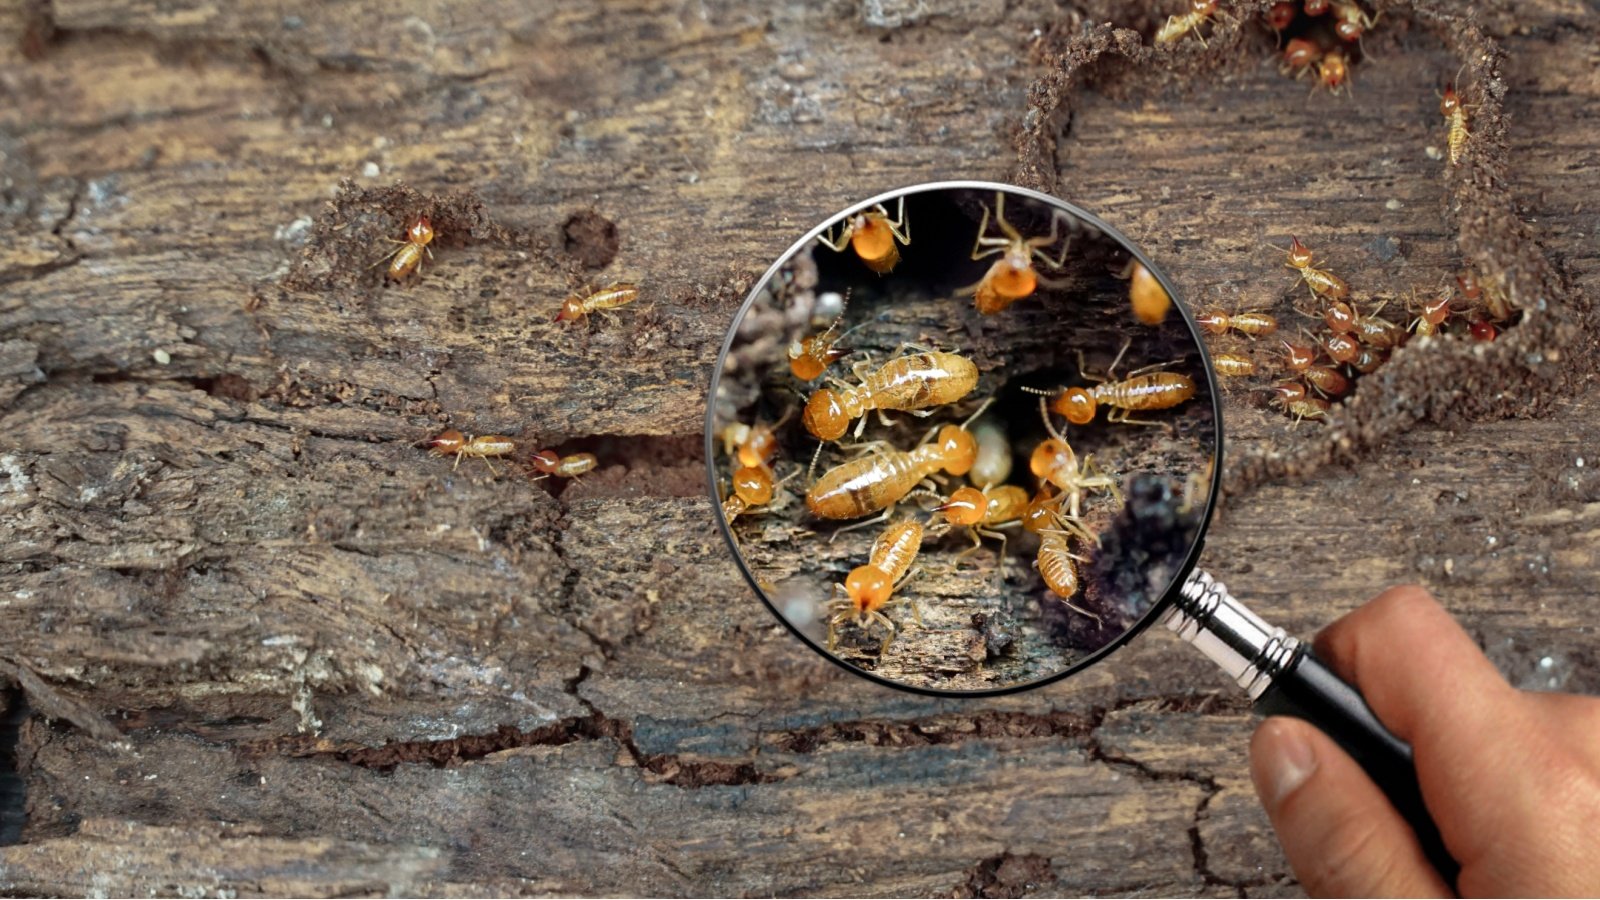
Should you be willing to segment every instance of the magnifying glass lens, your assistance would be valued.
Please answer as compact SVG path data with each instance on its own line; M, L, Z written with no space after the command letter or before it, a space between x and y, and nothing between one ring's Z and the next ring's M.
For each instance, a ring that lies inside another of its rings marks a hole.
M792 247L757 286L731 328L708 416L711 467L723 528L753 586L793 632L837 662L877 680L921 691L992 692L1042 684L1086 666L1149 623L1193 560L1210 503L1218 441L1216 396L1197 329L1151 261L1106 224L1053 198L999 185L965 184L907 188L850 209Z

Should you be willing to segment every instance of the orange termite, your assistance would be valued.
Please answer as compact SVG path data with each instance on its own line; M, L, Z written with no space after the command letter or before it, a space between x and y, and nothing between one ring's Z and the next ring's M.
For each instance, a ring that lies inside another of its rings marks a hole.
M593 470L598 464L597 458L592 453L579 453L566 456L561 456L552 450L542 450L530 457L528 461L531 467L541 473L532 480L539 480L552 476L564 478L576 478Z
M947 526L966 527L974 546L960 555L965 556L981 547L980 536L998 539L1001 543L1000 554L1003 559L1007 540L1006 535L993 529L1014 525L1021 521L1029 507L1029 496L1023 488L1013 485L1001 485L981 490L975 487L964 487L954 492L936 511L941 512Z
M934 441L924 443L908 452L889 449L843 463L825 472L808 490L805 503L812 514L825 519L846 519L859 518L888 508L901 500L926 477L940 470L955 476L965 475L971 469L977 454L977 441L967 428L966 424L941 426Z
M723 428L720 433L724 453L737 459L741 466L767 467L779 448L776 430L786 422L794 410L791 406L776 423L769 426L758 422L754 426L737 422L731 423Z
M1098 544L1099 538L1082 524L1081 517L1085 495L1089 490L1099 489L1109 492L1116 503L1121 504L1121 493L1114 478L1101 472L1093 463L1093 455L1089 454L1080 462L1072 448L1047 420L1046 424L1050 436L1036 447L1030 458L1030 469L1042 483L1060 491L1051 498L1036 498L1024 517L1025 526L1037 533L1041 509L1053 509L1059 513L1054 520L1046 519L1055 528L1069 530L1090 542ZM1063 505L1067 511L1060 512Z
M1288 28L1294 21L1296 14L1295 4L1291 2L1276 2L1270 7L1267 16L1270 27L1274 30L1280 32Z
M868 563L852 570L843 583L835 585L835 594L842 592L844 597L836 597L828 603L828 650L835 650L838 625L852 622L866 631L873 622L883 625L888 632L880 649L880 655L886 651L896 632L896 626L883 612L885 607L902 602L909 603L920 627L920 610L908 600L892 597L915 573L910 571L919 551L924 531L923 526L913 519L892 524L876 539L870 551Z
M1217 353L1212 356L1213 368L1218 375L1226 377L1246 377L1254 374L1257 369L1255 362L1245 356L1229 353Z
M420 275L422 259L425 253L430 260L434 257L431 250L427 245L434 239L435 233L428 215L419 215L407 231L405 240L386 239L400 246L374 264L373 268L388 261L387 277L393 280L401 280L416 270Z
M770 470L764 466L742 466L733 472L733 492L723 502L722 509L725 520L731 525L737 517L771 503L775 493L775 488L799 474L798 470L775 485L772 479Z
M1447 288L1431 300L1419 301L1413 288L1411 307L1417 311L1418 315L1410 324L1410 329L1420 336L1429 336L1438 333L1451 313L1452 294Z
M1454 85L1446 88L1441 100L1440 111L1447 121L1449 130L1447 140L1449 159L1452 165L1458 165L1465 150L1469 135L1466 110L1456 93Z
M1349 63L1342 48L1335 47L1324 54L1320 62L1316 63L1316 71L1321 85L1329 89L1330 94L1338 94L1342 89L1349 90Z
M900 260L898 244L910 245L909 229L904 210L904 196L901 196L897 210L898 220L889 219L887 209L881 204L847 217L841 224L838 235L830 238L827 233L820 235L817 240L837 252L843 252L847 246L852 248L867 267L880 275L890 273Z
M1314 300L1319 294L1334 300L1343 300L1349 295L1349 287L1345 281L1332 273L1312 266L1313 252L1299 241L1297 237L1292 236L1291 246L1287 251L1274 247L1282 252L1286 252L1288 257L1286 266L1297 270L1312 293Z
M1176 42L1192 31L1204 46L1205 40L1197 29L1217 12L1218 0L1191 0L1189 13L1170 15L1166 22L1157 32L1154 38L1155 44L1170 44Z
M986 205L971 258L976 261L996 253L1002 254L978 283L962 289L961 293L973 293L976 310L985 315L996 314L1015 302L1032 295L1041 283L1048 287L1056 286L1054 282L1041 278L1033 264L1033 258L1057 270L1061 269L1070 244L1070 238L1063 243L1060 257L1052 261L1041 249L1058 241L1060 212L1053 213L1050 232L1044 237L1024 238L1004 217L1005 192L997 192L994 216L1003 237L985 237L990 211Z
M1498 332L1494 325L1486 321L1478 320L1470 323L1469 330L1473 338L1480 341L1492 341L1496 339Z
M640 289L633 283L615 283L604 288L593 291L581 296L576 294L570 296L564 301L553 321L567 321L585 319L591 314L598 312L616 321L609 311L632 303L638 299Z
M1360 345L1355 338L1347 334L1336 333L1323 338L1322 345L1329 357L1337 363L1349 363L1353 361L1359 356L1361 349Z
M1077 593L1080 582L1074 561L1085 559L1071 552L1069 537L1076 536L1085 541L1098 543L1098 538L1094 537L1080 521L1059 509L1060 497L1051 498L1042 493L1029 505L1024 526L1041 537L1034 565L1048 589L1070 609L1101 621L1099 616L1072 603L1070 598Z
M1171 307L1171 298L1153 274L1135 259L1130 259L1124 275L1130 279L1130 302L1132 313L1137 320L1144 324L1153 326L1161 324L1165 319Z
M1293 372L1302 373L1312 366L1316 358L1316 348L1304 345L1292 343L1286 339L1282 341L1286 353L1285 366Z
M1309 385L1324 396L1340 396L1346 393L1350 387L1349 380L1336 369L1324 366L1310 366L1300 374Z
M1255 312L1248 312L1231 315L1217 309L1211 309L1197 316L1197 321L1201 328L1209 333L1221 335L1233 330L1251 337L1270 335L1277 331L1278 325L1276 318L1268 314Z
M1294 417L1296 425L1301 419L1325 420L1331 407L1328 401L1317 398L1308 397L1302 400L1291 402L1288 406L1288 413Z
M1279 405L1287 409L1291 403L1303 400L1307 397L1307 391L1305 385L1299 382L1290 381L1281 383L1272 388L1273 396L1269 402Z
M1372 28L1377 23L1377 16L1368 14L1353 0L1330 0L1336 20L1335 31L1339 38L1346 42L1357 42L1366 31Z
M1353 323L1353 334L1363 343L1371 347L1381 349L1391 349L1403 343L1408 333L1406 329L1398 324L1374 315L1365 316L1357 315Z
M511 438L499 435L468 436L455 429L449 429L423 442L422 446L428 447L433 454L440 456L455 456L455 462L451 471L458 469L462 457L476 457L482 460L492 473L498 474L488 458L508 456L515 452L515 445Z
M819 389L808 399L801 419L808 432L823 441L836 440L844 435L853 420L862 419L856 430L858 436L864 429L866 412L873 410L917 411L958 401L977 386L978 368L970 361L955 353L913 347L922 351L899 357L861 379L859 386Z
M803 381L812 381L824 374L832 363L843 357L847 351L837 348L835 333L843 316L833 321L822 333L793 341L788 350L792 375Z
M1085 379L1098 382L1089 388L1073 387L1061 390L1050 404L1050 409L1076 425L1084 425L1093 420L1100 406L1112 407L1107 421L1140 424L1161 424L1130 418L1132 412L1172 408L1192 398L1196 390L1193 380L1186 374L1156 371L1169 363L1163 363L1137 370L1124 380L1115 380L1114 372L1130 344L1126 341L1104 376L1092 374L1087 370L1082 352L1078 351L1080 373Z
M1283 55L1284 74L1293 74L1297 79L1315 68L1313 68L1322 57L1323 50L1315 43L1304 38L1293 38L1286 44Z

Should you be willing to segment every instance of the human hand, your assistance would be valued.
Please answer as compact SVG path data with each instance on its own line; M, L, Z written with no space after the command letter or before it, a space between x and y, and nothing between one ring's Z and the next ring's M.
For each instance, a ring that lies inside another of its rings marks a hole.
M1594 896L1600 887L1600 700L1575 695L1521 692L1510 686L1457 623L1420 586L1395 587L1326 628L1315 641L1317 656L1358 689L1388 729L1412 745L1421 794L1451 854L1462 866L1457 886L1463 896ZM1429 864L1409 827L1356 762L1313 725L1296 719L1273 716L1258 726L1250 746L1252 778L1296 875L1311 896L1452 896L1452 891Z

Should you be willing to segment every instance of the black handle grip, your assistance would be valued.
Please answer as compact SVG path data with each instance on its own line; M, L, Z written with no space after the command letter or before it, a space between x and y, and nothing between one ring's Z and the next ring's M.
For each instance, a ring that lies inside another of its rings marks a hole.
M1256 701L1256 709L1265 715L1286 715L1306 720L1327 734L1360 764L1414 831L1426 856L1451 887L1455 887L1460 865L1451 857L1421 797L1411 747L1386 729L1357 691L1303 647L1297 658L1284 668Z

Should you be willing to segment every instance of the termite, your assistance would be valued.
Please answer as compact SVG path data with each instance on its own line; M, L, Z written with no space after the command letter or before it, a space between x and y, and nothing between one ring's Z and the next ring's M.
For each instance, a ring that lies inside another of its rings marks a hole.
M372 269L388 261L387 277L393 280L401 280L416 270L420 276L421 264L424 254L431 260L433 256L431 249L427 245L434 239L435 233L428 215L419 215L407 231L404 240L386 238L391 242L399 245L392 252L373 264Z
M1257 369L1255 362L1247 357L1231 353L1217 353L1212 356L1212 367L1218 375L1226 377L1246 377L1254 374Z
M1446 88L1441 98L1440 111L1448 123L1448 134L1447 141L1449 160L1452 165L1458 165L1466 147L1469 135L1466 110L1452 85Z
M852 622L865 630L875 622L883 625L888 632L880 649L880 656L886 651L896 632L896 626L883 612L885 607L903 602L910 604L917 622L921 626L920 612L912 601L893 597L915 573L910 571L919 551L924 531L923 526L913 519L891 524L875 541L870 551L868 563L852 570L843 583L835 585L835 595L843 591L844 597L836 597L829 602L828 648L831 653L836 647L838 625Z
M1107 421L1140 424L1161 424L1131 418L1131 412L1167 409L1177 406L1193 397L1196 390L1193 380L1188 375L1158 370L1172 363L1162 363L1136 370L1127 379L1115 380L1115 370L1128 349L1130 342L1125 342L1104 376L1090 373L1087 369L1082 351L1077 351L1080 373L1084 379L1098 382L1089 388L1077 387L1065 388L1056 395L1049 408L1075 425L1084 425L1093 420L1100 406L1111 407ZM1034 393L1049 393L1030 389Z
M900 259L898 244L909 245L911 241L904 211L904 195L899 200L897 211L898 220L889 219L887 210L881 203L848 217L841 224L838 235L830 238L825 232L817 240L837 252L843 252L847 246L851 247L866 266L878 274L886 274L892 271Z
M1040 544L1034 564L1046 586L1070 609L1101 621L1099 616L1072 603L1070 598L1078 592L1079 578L1074 561L1085 559L1071 552L1069 537L1074 535L1097 544L1099 539L1088 533L1082 523L1064 513L1058 508L1059 498L1050 498L1041 492L1030 505L1024 519L1024 527L1040 536Z
M1453 299L1448 289L1440 291L1434 299L1418 299L1415 288L1411 288L1411 303L1407 305L1416 311L1416 319L1411 320L1411 329L1422 336L1436 335L1450 317L1450 304Z
M738 516L772 503L776 486L772 480L770 470L764 466L742 466L733 473L733 492L723 502L722 509L725 520L731 525ZM799 474L798 470L778 483L778 486Z
M1069 530L1089 541L1098 544L1098 537L1082 524L1081 515L1086 492L1099 488L1110 493L1116 503L1121 503L1121 494L1115 479L1101 472L1093 463L1093 455L1089 454L1080 462L1072 448L1047 420L1046 424L1050 436L1036 447L1030 459L1030 469L1042 482L1060 490L1055 496L1041 501L1035 500L1042 508L1060 510L1063 505L1067 510L1059 516L1052 526ZM1024 519L1030 530L1037 530L1035 526L1040 520L1039 511L1031 506Z
M1294 416L1296 425L1301 419L1326 420L1327 414L1331 407L1328 401L1317 398L1308 397L1301 400L1292 402L1288 406L1288 411L1290 415Z
M428 447L433 454L440 456L455 456L455 462L451 471L457 470L463 457L476 457L482 460L492 473L498 475L488 458L508 456L515 452L515 444L511 438L499 435L468 436L455 429L449 429L432 438L422 442L422 446Z
M1293 38L1286 44L1283 55L1284 73L1298 78L1311 71L1322 56L1323 51L1316 43L1304 38Z
M970 419L961 425L945 425L939 428L935 440L923 443L908 452L888 448L841 464L825 472L808 490L805 503L812 514L825 519L855 519L886 509L902 499L925 478L941 470L951 475L962 476L970 471L977 453L977 443L967 427Z
M591 453L579 453L566 456L561 456L552 450L543 450L532 455L528 461L531 467L542 474L535 476L533 480L541 480L547 477L576 478L593 470L598 464L597 458Z
M957 401L973 390L978 380L978 369L972 362L957 354L906 345L921 351L894 359L863 378L857 387L840 384L840 389L824 388L814 392L805 405L802 420L808 432L822 441L836 440L845 434L851 422L860 418L856 433L858 437L864 429L866 412L873 410L895 410L913 412Z
M564 301L561 308L554 318L554 322L586 319L591 314L598 312L615 321L610 311L632 303L638 299L640 289L632 283L615 283L604 288L593 291L583 295L573 294Z
M1313 252L1299 241L1297 237L1292 236L1291 246L1286 252L1281 248L1273 247L1287 254L1286 266L1297 270L1315 299L1319 294L1334 300L1343 300L1349 295L1349 287L1345 281L1332 273L1312 266Z
M1291 372L1302 373L1312 366L1315 361L1317 353L1315 347L1292 343L1286 339L1282 341L1285 351L1285 365Z
M1205 40L1198 30L1201 25L1210 20L1217 10L1219 0L1191 0L1189 13L1170 15L1166 22L1157 32L1154 38L1155 44L1170 44L1176 42L1192 31L1204 46Z
M1005 534L993 529L1019 524L1029 507L1030 497L1023 488L1013 485L1000 485L980 490L975 487L964 487L954 492L936 511L942 513L945 525L966 528L974 546L960 555L958 559L967 555L981 547L981 536L999 539L1001 545L1000 554L1003 559L1007 538Z
M1406 329L1398 324L1374 315L1356 315L1353 325L1353 333L1363 344L1380 349L1391 349L1403 343L1408 333Z
M1355 338L1348 334L1334 333L1322 339L1322 346L1332 360L1338 363L1350 363L1360 355L1361 347Z
M1302 378L1313 388L1324 396L1333 397L1341 396L1350 390L1350 381L1336 369L1324 366L1310 366L1301 373Z
M1327 51L1316 65L1316 71L1321 85L1327 88L1331 94L1337 95L1342 89L1349 90L1349 65L1346 55L1341 48L1336 47Z
M1268 401L1287 409L1291 403L1306 399L1307 395L1306 386L1299 382L1291 381L1280 383L1272 388L1273 397Z
M1370 374L1375 371L1388 359L1385 351L1371 347L1364 346L1359 356L1349 364L1353 369L1362 374Z
M776 430L784 424L792 413L791 406L775 424L769 426L758 422L754 426L736 422L726 425L720 432L724 453L737 459L741 466L756 466L767 467L779 449Z
M1296 16L1295 4L1291 2L1275 2L1270 8L1267 14L1267 18L1270 26L1274 31L1281 32L1288 28L1293 22Z
M1498 332L1494 325L1487 321L1481 320L1470 322L1469 330L1473 338L1477 340L1486 342L1495 340L1498 334Z
M1279 326L1276 318L1267 313L1248 312L1231 315L1213 308L1197 316L1197 321L1201 328L1211 334L1223 335L1232 330L1251 337L1274 334Z
M1053 213L1049 235L1024 239L1018 230L1004 218L1005 193L997 192L994 216L1003 237L985 237L990 211L986 205L971 257L975 261L999 252L1000 256L978 283L962 289L961 293L973 293L975 309L986 316L999 313L1013 303L1032 295L1041 283L1048 287L1056 286L1054 282L1041 278L1033 264L1034 257L1056 270L1061 269L1071 243L1070 237L1063 244L1060 257L1052 260L1042 250L1058 240L1061 213Z
M1363 36L1364 32L1372 28L1377 22L1377 16L1368 14L1353 0L1330 0L1336 20L1335 32L1344 42L1356 42Z
M1129 291L1132 314L1141 323L1153 326L1161 324L1165 319L1171 307L1171 298L1153 274L1136 259L1130 259L1123 276L1130 279Z
M788 350L791 372L795 377L807 382L812 381L824 374L831 364L844 356L847 351L837 348L835 333L843 316L835 319L822 333L793 341Z

